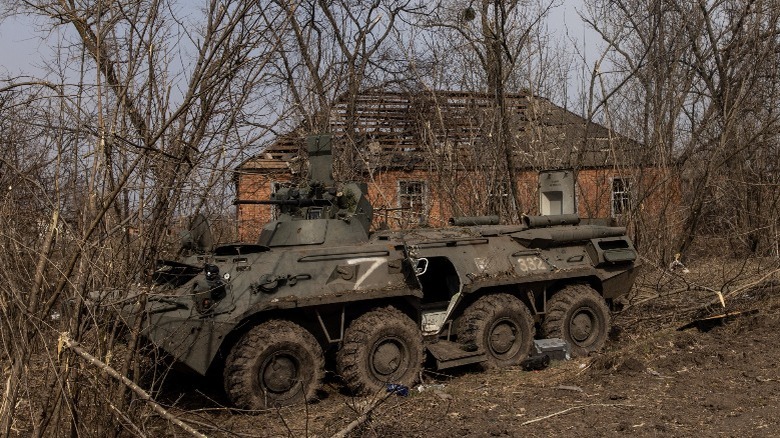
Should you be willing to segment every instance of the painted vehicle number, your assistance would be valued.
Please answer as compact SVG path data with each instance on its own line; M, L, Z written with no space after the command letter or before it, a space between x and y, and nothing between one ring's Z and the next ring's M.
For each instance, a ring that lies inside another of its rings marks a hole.
M534 257L521 257L518 259L519 269L524 272L546 270L548 269L548 266L541 258L533 256Z

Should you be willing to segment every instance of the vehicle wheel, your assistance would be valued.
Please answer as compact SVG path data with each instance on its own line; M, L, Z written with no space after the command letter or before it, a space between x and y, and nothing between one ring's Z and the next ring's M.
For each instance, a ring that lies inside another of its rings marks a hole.
M606 303L599 293L589 286L580 284L568 286L554 294L547 304L547 312L542 327L547 337L564 339L569 345L573 357L586 356L591 352L600 350L606 341L610 323L610 314Z
M487 361L482 365L486 368L504 367L518 364L529 355L535 332L533 318L526 305L515 296L503 293L482 296L466 309L456 325L456 333L459 344L483 350L487 357Z
M283 320L271 320L258 325L249 330L232 349L226 360L224 374L224 385L226 393L233 404L240 408L254 410L287 405L298 402L310 400L315 395L323 375L324 360L321 347L311 333L302 327L292 322Z
M419 328L411 318L392 306L368 311L353 321L345 332L342 346L336 356L337 371L352 392L359 395L365 395L381 391L389 384L400 384L408 386L415 382L422 366L423 356L422 334Z

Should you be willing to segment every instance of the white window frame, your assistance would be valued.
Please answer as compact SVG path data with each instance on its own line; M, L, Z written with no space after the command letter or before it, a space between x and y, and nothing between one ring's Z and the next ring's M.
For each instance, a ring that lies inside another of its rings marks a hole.
M618 177L614 177L611 179L610 190L610 197L611 217L615 218L622 216L630 211L632 204L632 190L633 182L630 178ZM620 184L622 187L616 187L616 184Z
M409 208L409 210L402 210L402 216L410 216L416 214L418 225L427 222L428 206L428 183L424 180L416 179L404 180L397 180L397 199L398 207L402 209ZM410 185L419 185L419 194L410 194L408 188ZM420 207L416 208L412 196L419 199Z

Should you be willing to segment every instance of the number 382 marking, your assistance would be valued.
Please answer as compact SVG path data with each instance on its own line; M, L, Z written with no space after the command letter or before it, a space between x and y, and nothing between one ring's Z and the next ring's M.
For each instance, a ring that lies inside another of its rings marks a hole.
M519 269L524 272L543 270L547 270L547 265L541 258L537 257L522 257L518 259Z

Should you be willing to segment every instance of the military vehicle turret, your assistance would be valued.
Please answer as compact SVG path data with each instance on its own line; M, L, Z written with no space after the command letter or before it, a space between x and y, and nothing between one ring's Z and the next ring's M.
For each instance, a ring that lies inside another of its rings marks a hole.
M254 410L313 398L324 374L325 352L335 352L335 371L354 394L382 391L388 383L413 384L427 356L431 367L442 369L477 362L486 367L512 367L528 357L534 337L553 337L567 340L574 355L585 355L604 346L610 324L610 303L633 287L637 254L624 228L581 224L576 215L526 217L520 225L497 225L496 217L456 218L448 228L371 232L372 208L366 197L365 183L335 183L331 177L329 136L309 138L310 178L305 186L280 190L272 199L259 202L277 205L280 215L263 228L258 243L221 245L209 250L196 242L209 242L200 226L189 242L195 253L179 261L162 261L153 276L157 285L144 292L143 335L182 364L200 374L222 368L226 394L236 406Z

